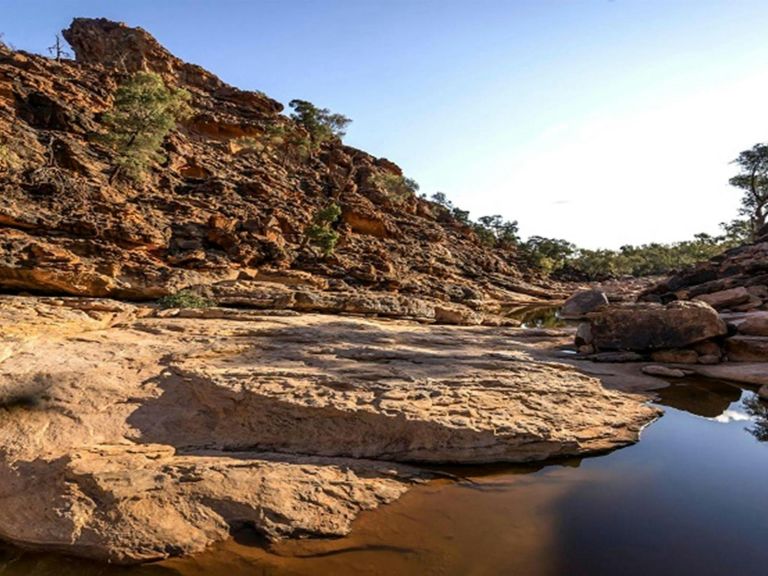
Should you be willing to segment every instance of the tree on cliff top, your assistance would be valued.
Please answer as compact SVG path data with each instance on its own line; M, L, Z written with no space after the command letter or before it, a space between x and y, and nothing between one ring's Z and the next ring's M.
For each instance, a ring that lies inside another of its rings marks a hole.
M753 148L741 152L733 162L739 166L741 172L729 180L731 185L743 190L740 213L749 219L752 239L765 224L768 217L768 144L757 144Z
M177 121L187 116L191 111L188 104L189 95L185 90L168 88L158 74L149 72L137 72L117 89L112 108L103 115L103 123L108 131L99 136L99 140L115 152L110 182L120 175L139 182L152 162L159 162L165 158L160 149L166 136L175 126Z
M341 114L335 113L326 108L318 108L313 104L307 101L298 99L294 99L288 104L295 111L291 113L291 117L307 129L314 145L318 146L324 142L334 137L342 138L346 133L346 128L352 121L347 117Z

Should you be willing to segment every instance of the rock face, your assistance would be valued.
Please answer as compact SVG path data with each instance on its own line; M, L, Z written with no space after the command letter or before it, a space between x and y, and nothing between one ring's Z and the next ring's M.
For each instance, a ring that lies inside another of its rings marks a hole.
M174 57L145 31L105 20L77 19L64 34L76 53L76 61L56 61L11 50L0 53L0 142L10 147L20 160L13 170L0 169L0 290L150 300L189 287L213 287L212 296L232 297L229 285L218 289L218 284L238 282L237 292L255 302L260 294L288 287L296 309L338 310L364 300L386 309L389 316L418 317L402 301L427 308L426 320L477 323L512 302L554 299L561 295L520 269L515 250L487 249L469 226L454 219L446 208L415 196L402 200L390 196L376 176L402 173L395 164L332 140L307 155L291 143L270 144L261 150L249 143L277 130L307 139L305 128L280 113L283 106L261 93L242 91L226 84L209 72ZM92 136L102 130L99 116L110 107L116 86L135 70L157 71L168 83L188 90L194 114L167 137L163 147L168 162L154 167L144 183L109 182L112 157ZM334 256L325 258L306 243L305 230L318 210L334 201L342 208L342 218L335 225L341 238Z
M159 311L101 300L0 297L3 339L0 343L0 446L0 537L23 546L45 548L124 564L195 552L228 536L230 528L248 523L269 538L345 534L357 513L395 499L426 474L397 462L523 462L611 449L636 441L641 428L658 414L642 397L604 389L598 381L564 365L534 360L515 338L518 330L480 327L429 327L418 324L284 313L261 315L253 311L219 309Z
M567 299L560 311L561 317L568 319L580 319L585 317L589 313L609 304L609 301L605 293L599 290L589 290L576 293Z
M728 332L725 323L713 308L702 302L673 302L667 305L643 304L613 305L588 315L591 337L591 342L584 342L592 345L599 350L618 350L645 351L680 348L715 337L724 335Z

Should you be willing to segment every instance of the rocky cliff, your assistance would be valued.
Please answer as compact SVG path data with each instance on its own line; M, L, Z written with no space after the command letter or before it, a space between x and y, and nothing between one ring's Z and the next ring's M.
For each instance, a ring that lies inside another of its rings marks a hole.
M301 135L303 128L282 113L282 105L261 93L234 89L206 70L175 58L144 30L104 20L76 19L64 35L75 52L75 60L58 61L4 48L0 50L0 143L14 160L0 170L0 291L149 300L194 286L205 286L208 296L225 303L266 308L356 312L455 323L499 322L497 312L510 303L557 297L553 290L521 273L514 251L486 249L468 225L454 219L444 207L414 196L403 201L391 197L381 185L381 174L402 175L399 166L333 140L307 155L285 144L258 150L244 144L279 128ZM112 156L93 138L120 82L139 70L158 72L168 85L182 87L190 93L193 112L163 143L166 163L155 166L143 185L109 181ZM317 211L333 200L343 209L337 230L342 236L335 254L325 259L305 243L305 231Z

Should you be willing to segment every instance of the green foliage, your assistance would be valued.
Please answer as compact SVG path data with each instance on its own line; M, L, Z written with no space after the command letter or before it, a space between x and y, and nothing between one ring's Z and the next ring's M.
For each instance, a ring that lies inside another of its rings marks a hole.
M453 205L451 201L447 199L446 195L442 192L436 192L431 196L431 200L443 208L456 220L467 225L472 225L469 215L469 211L463 210Z
M158 300L158 304L162 309L177 308L204 308L213 306L213 303L209 300L201 296L191 292L182 290L174 294L168 295L163 297Z
M753 148L741 152L733 162L738 165L740 172L728 181L731 185L743 191L740 214L746 217L750 224L750 235L753 240L758 231L765 225L768 218L768 144L757 144Z
M370 177L370 181L377 187L383 191L385 195L396 202L403 202L413 197L419 189L419 185L415 180L390 172L377 172Z
M322 209L318 210L306 231L306 239L312 245L320 249L323 256L328 257L334 253L336 245L339 239L339 234L333 228L333 224L337 221L341 214L341 209L337 204L331 203Z
M473 227L478 236L482 242L490 246L504 246L508 247L518 244L520 240L518 233L518 225L517 221L507 221L503 219L501 215L481 216Z
M334 138L342 138L346 133L346 129L352 121L344 115L332 112L326 108L318 108L313 104L305 100L295 99L288 104L293 110L291 117L304 127L309 132L313 147L317 148L323 143Z
M574 254L576 253L577 249L575 245L562 239L554 239L537 236L533 236L519 246L522 254L531 266L540 270L546 274L549 274L563 267Z
M15 151L12 146L7 143L0 143L0 173L6 172L11 173L20 171L23 167L23 163L21 158Z
M149 72L137 72L117 89L112 108L103 115L103 123L107 131L99 136L99 140L114 152L114 169L110 177L110 181L120 174L134 181L141 181L152 163L165 160L160 148L166 136L175 126L178 121L189 115L191 110L188 104L189 95L185 90L168 88L158 74Z
M251 151L261 155L272 153L279 153L284 160L292 159L297 160L304 160L311 154L312 144L308 138L295 129L291 129L283 125L271 125L260 134L252 136L243 136L234 141L239 151Z
M652 243L639 246L626 245L617 250L600 250L577 249L572 245L570 254L562 253L563 257L552 266L539 266L537 258L540 254L538 246L529 246L530 240L526 243L526 251L534 256L529 259L530 263L563 278L576 278L586 280L601 280L625 276L637 277L659 275L665 275L709 259L741 242L727 236L713 236L701 233L697 235L691 240L668 244Z
M752 235L752 224L747 220L734 219L729 222L720 223L720 226L724 233L725 242L734 246L741 245L750 242Z

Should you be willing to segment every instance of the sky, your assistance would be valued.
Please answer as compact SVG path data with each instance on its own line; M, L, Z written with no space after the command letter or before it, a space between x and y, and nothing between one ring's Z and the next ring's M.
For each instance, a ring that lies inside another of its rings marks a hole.
M76 16L105 17L145 28L178 57L207 68L234 86L262 91L285 104L298 97L353 118L345 142L394 161L430 195L440 190L475 218L496 213L520 223L521 234L563 238L587 248L685 240L697 232L718 233L718 223L737 217L740 193L727 185L736 168L730 163L740 151L768 138L768 3L764 0L10 0L0 0L0 30L14 47L42 53L56 34Z

